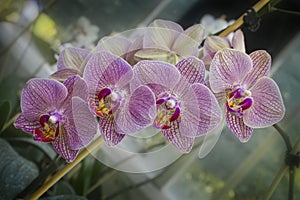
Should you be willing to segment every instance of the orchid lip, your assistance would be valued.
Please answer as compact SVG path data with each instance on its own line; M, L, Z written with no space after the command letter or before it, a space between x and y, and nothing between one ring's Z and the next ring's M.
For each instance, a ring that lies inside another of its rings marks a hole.
M40 116L39 120L41 127L39 128L35 128L34 133L34 139L41 142L53 142L58 135L59 135L60 125L61 116L57 113L51 114L53 115L45 114Z

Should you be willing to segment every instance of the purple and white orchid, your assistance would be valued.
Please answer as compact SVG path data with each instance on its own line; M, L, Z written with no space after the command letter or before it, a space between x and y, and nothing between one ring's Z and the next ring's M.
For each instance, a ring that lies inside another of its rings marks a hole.
M210 77L209 79L211 88L214 93L218 93L221 98L221 104L225 107L226 123L233 133L238 137L241 142L247 142L250 138L254 128L262 128L270 126L280 121L284 117L285 109L280 91L274 80L268 77L271 64L271 57L266 51L260 50L254 52L249 55L233 49L222 49L213 58L210 68Z
M150 87L155 94L156 100L156 116L153 125L155 128L160 129L168 141L171 143L182 152L187 153L191 150L195 137L206 134L220 123L221 111L216 99L209 89L204 84L204 75L205 71L203 62L195 57L190 57L181 61L175 66L165 62L159 61L141 61L135 65L133 69L134 73L134 79L132 80L130 85L133 90L143 85Z
M72 76L63 83L49 79L41 79L37 78L29 80L22 92L21 101L21 106L22 112L16 120L14 124L16 128L19 128L28 133L33 134L34 140L41 142L51 142L55 150L68 162L73 161L81 148L88 144L93 138L96 133L97 128L97 124L95 119L89 111L87 101L87 86L84 80L77 76Z
M92 56L86 66L83 76L87 82L89 91L89 103L91 111L100 118L99 123L100 131L107 145L113 146L119 143L124 138L125 134L132 134L152 124L155 112L155 98L153 92L146 86L141 86L134 89L136 90L130 90L129 84L133 77L132 67L123 59L106 51L99 51Z

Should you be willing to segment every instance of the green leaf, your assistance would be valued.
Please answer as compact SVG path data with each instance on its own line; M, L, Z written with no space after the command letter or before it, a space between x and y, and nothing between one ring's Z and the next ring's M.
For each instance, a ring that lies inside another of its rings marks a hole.
M5 124L8 119L10 115L10 109L11 107L9 101L4 101L0 106L0 116L1 114L0 123L0 133L2 132L4 124Z
M27 160L22 157L11 147L9 143L2 139L0 139L0 161L1 159L0 166L0 199L14 199L20 191L21 191L25 188L38 176L39 172L38 168L34 163Z

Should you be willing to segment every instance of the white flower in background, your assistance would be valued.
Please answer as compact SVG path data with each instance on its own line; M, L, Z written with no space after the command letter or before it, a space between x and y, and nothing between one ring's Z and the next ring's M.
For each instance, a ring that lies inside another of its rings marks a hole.
M99 27L95 26L97 25L92 25L88 18L87 18L83 16L79 18L75 27L74 34L75 32L75 46L78 47L89 49L91 49L95 47L94 42L99 39L98 38Z
M204 26L206 31L206 36L207 36L211 34L215 34L220 31L224 29L228 26L232 24L235 21L233 20L227 21L223 18L225 17L216 18L213 16L209 14L205 14L201 19L200 24Z

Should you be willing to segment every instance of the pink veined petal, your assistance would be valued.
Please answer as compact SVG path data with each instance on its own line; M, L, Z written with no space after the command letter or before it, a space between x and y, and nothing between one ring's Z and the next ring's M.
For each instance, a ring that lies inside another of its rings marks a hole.
M200 114L198 126L198 129L195 136L197 136L205 134L209 132L213 129L220 124L222 116L222 112L216 98L208 88L201 84L197 83L192 85L192 88L196 95L197 100Z
M232 40L232 47L237 50L244 52L246 52L245 46L244 35L241 29L238 29L234 34Z
M81 76L82 74L82 72L81 72L76 69L66 68L62 68L64 69L61 69L50 75L50 77L59 81L64 81L70 77L72 76L79 75Z
M29 121L25 118L23 114L21 113L17 118L14 123L14 126L19 129L21 129L25 132L33 134L35 129L35 128L39 128L41 126L39 121L38 120L34 121Z
M242 52L236 50L230 49L222 49L215 55L212 61L210 68L210 76L209 78L212 91L216 93L221 92L233 85L240 84L243 79L247 73L251 70L252 66L252 61L250 57L246 54Z
M252 94L253 101L253 105L249 109L245 111L244 116L244 122L249 126L255 128L261 128L270 126L280 121L283 117L285 113L285 108L281 94L279 89L275 81L268 77L261 77L256 83L250 90Z
M82 99L78 97L73 97L72 100L72 107L73 119L74 119L73 123L69 125L68 129L66 128L69 134L67 140L68 138L68 144L70 148L74 150L79 149L90 143L94 137L97 131L98 126L97 122L95 118L91 113L88 106L87 102Z
M61 83L55 80L38 78L35 78L28 81L24 88L22 92L21 99L21 106L23 114L27 120L32 121L38 120L38 118L40 115L53 110L54 109L59 109L61 106L67 95L67 90L65 86Z
M159 27L148 27L145 31L144 39L143 44L143 48L149 49L149 48L153 49L157 49L167 51L171 51L172 46L174 42L178 36L181 32L171 29Z
M114 54L115 55L120 56L124 58L132 42L124 37L120 36L116 35L118 36L107 36L102 38L98 43L96 47L96 51L108 51Z
M151 91L149 87L145 86L140 86L132 93L128 102L125 102L125 105L121 107L116 117L116 125L118 133L128 134L132 134L152 124L156 114L156 105L155 96L153 92Z
M176 65L177 68L180 72L183 77L190 83L204 83L205 71L205 67L203 62L199 59L195 57L189 57L182 60L178 63Z
M183 28L178 24L172 21L159 19L154 20L151 24L150 23L148 27L157 27L164 28L172 30L179 32L182 32L183 30Z
M131 91L133 91L141 85L146 85L153 89L152 86L156 85L157 87L170 88L174 85L176 85L180 78L180 73L176 67L168 63L159 61L140 61L133 67L134 77L130 83L130 87Z
M241 142L247 142L250 138L252 134L253 130L254 129L248 126L244 123L243 117L241 117L241 118L227 111L226 114L226 122L229 128L236 136Z
M135 53L142 49L143 45L143 36L137 36L137 37L131 44L126 55L125 60L131 64L132 65L134 65L136 62L135 57Z
M105 142L108 146L114 146L118 144L125 136L125 134L121 134L117 132L116 131L116 123L114 117L111 115L109 115L99 120L99 126L101 134Z
M180 116L179 120L180 122L179 130L181 134L190 137L195 137L197 133L200 122L199 120L201 115L200 110L200 108L198 104L197 95L196 93L192 88L190 84L189 87L186 87L186 92L184 93L179 97L180 101L180 110L181 108Z
M72 162L75 159L79 152L79 150L73 150L68 146L68 142L67 140L68 134L65 129L61 126L60 128L60 132L54 142L52 142L52 144L54 148L57 152L59 154L68 162Z
M262 50L258 50L254 52L253 51L250 55L250 59L251 58L253 63L253 67L247 74L244 78L243 81L243 85L247 86L246 87L246 88L250 88L255 84L258 79L269 74L271 66L271 57L266 51Z
M79 48L70 47L63 50L62 52L59 56L59 58L57 62L57 66L58 70L64 69L65 68L69 68L76 69L82 73L84 69L84 67L91 55L91 54L88 50Z
M180 133L180 123L177 121L175 121L171 123L171 127L170 129L162 130L162 132L167 140L173 145L180 151L183 153L189 153L191 150L194 142L194 138L192 137L188 137Z
M83 76L87 83L89 88L90 92L94 92L98 89L104 87L111 86L122 87L128 84L132 78L133 75L131 66L123 59L108 52L104 51L99 51L92 56L86 66Z

